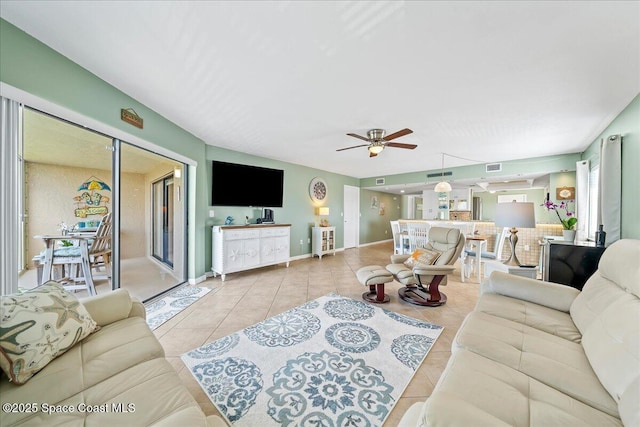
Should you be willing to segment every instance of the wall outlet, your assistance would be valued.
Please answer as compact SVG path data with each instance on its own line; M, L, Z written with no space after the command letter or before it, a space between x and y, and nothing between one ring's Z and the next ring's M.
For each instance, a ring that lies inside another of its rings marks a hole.
M309 237L308 239L308 243L311 243L311 239Z
M524 245L524 250L526 251L530 251L530 245Z
M303 241L302 238L300 241L300 245L303 245Z
M209 217L212 218L215 216L215 213L213 209L212 209L210 210L209 211Z

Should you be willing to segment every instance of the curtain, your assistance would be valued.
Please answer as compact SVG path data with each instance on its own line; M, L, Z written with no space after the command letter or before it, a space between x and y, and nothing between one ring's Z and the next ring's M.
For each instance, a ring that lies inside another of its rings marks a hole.
M585 160L576 162L576 217L578 221L576 224L576 241L586 241L590 236L588 235L589 213L589 196L590 192L589 181L590 165L588 160Z
M621 135L611 135L602 142L600 156L599 215L600 221L606 233L606 246L620 239L621 213L621 169L622 165L621 146L622 140Z
M19 265L22 259L21 253L22 249L20 210L19 184L21 178L19 156L19 152L21 133L21 104L0 96L0 163L2 171L0 175L0 254L0 294L5 295L17 292L18 288L18 279Z

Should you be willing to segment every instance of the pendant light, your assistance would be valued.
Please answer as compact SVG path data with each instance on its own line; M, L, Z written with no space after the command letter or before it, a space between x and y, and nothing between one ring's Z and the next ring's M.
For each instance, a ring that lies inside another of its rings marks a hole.
M448 192L452 191L452 187L451 186L448 182L444 180L444 153L442 153L442 158L441 181L435 186L434 191L439 193L440 192Z

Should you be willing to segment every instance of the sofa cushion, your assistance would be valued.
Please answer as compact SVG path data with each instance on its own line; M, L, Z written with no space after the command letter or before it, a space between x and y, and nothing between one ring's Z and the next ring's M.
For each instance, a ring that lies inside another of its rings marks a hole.
M548 426L590 425L602 427L607 426L622 426L620 419L596 409L505 365L464 349L460 349L452 355L430 398L426 402L421 425L427 425L431 427L446 426Z
M0 393L5 401L26 402L46 402L66 400L82 391L126 370L131 366L150 360L164 357L164 350L143 319L134 316L105 326L75 346L62 356L53 361L29 381L29 387L20 387L7 382L0 385Z
M638 297L640 285L640 240L620 240L606 249L601 258L598 269L585 284L581 293L572 304L570 311L576 325L583 334L582 343L587 357L600 381L616 402L620 402L619 409L621 418L626 425L640 425L640 406L637 399L640 395L640 313L640 301ZM635 399L635 404L627 403Z
M516 322L481 312L475 311L468 315L455 337L452 348L454 352L462 348L483 356L523 373L590 406L616 417L618 416L618 405L598 380L580 344Z
M440 257L441 253L440 251L432 250L424 248L417 248L411 255L404 263L407 267L412 268L419 264L430 265L434 264L436 260Z
M581 340L581 335L568 313L561 312L556 310L533 303L501 295L493 294L483 294L476 306L475 310L513 321L568 340L579 343Z
M39 401L62 406L67 405L74 408L73 412L62 412L51 415L44 413L42 409L36 413L2 414L0 420L2 426L28 425L105 426L149 426L158 425L205 426L207 421L199 406L184 385L174 369L164 358L157 358L132 365L124 370L76 393L59 400L55 399L55 391L49 390L47 399ZM93 411L81 411L86 407L98 409ZM27 401L37 401L35 397Z
M57 357L65 352L96 329L96 323L75 296L68 292L58 283L51 281L27 292L0 297L0 337L0 366L14 384L23 384Z

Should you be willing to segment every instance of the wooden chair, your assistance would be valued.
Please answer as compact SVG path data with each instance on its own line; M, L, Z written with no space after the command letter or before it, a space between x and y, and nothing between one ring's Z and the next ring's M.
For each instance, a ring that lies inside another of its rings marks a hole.
M102 219L95 233L80 233L69 235L51 235L41 236L46 245L44 260L44 268L41 283L51 280L53 265L62 264L66 266L64 278L57 280L62 283L65 289L70 290L86 289L90 296L96 295L94 280L93 270L100 271L104 270L107 279L111 281L111 250L112 228L111 213L107 213ZM75 242L74 246L56 249L57 241L66 240Z

